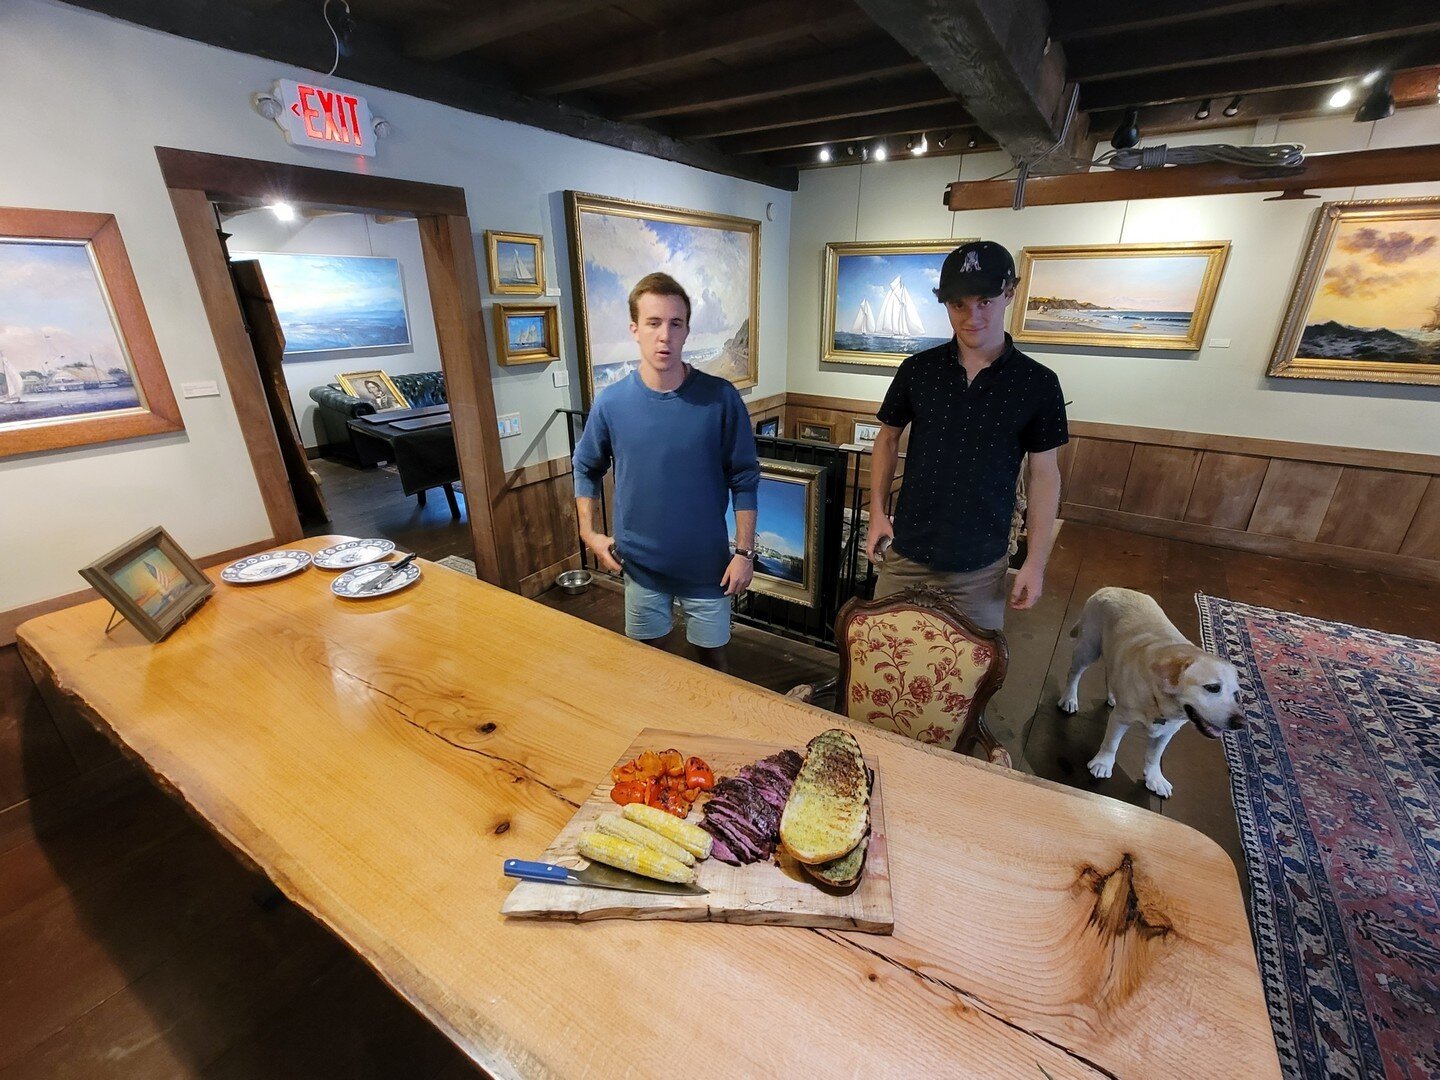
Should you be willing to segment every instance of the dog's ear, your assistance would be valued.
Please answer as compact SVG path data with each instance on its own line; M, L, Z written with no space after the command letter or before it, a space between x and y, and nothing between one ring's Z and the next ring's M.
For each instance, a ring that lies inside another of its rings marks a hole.
M1152 670L1156 678L1166 692L1173 694L1178 690L1180 681L1184 673L1194 662L1195 658L1191 656L1181 655L1174 655L1159 661L1152 665Z

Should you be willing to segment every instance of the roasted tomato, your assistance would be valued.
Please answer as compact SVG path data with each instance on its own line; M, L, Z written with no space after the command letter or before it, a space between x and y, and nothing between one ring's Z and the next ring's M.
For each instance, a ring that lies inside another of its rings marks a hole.
M685 778L687 787L698 790L709 790L714 787L715 782L713 772L706 762L697 757L689 757L685 763Z
M672 777L682 777L685 772L685 757L677 750L672 748L664 751L659 755L663 766L665 775Z
M654 781L645 779L618 782L612 789L610 796L613 801L622 806L631 803L646 803L652 798L655 788Z
M683 789L672 787L661 787L655 793L649 805L680 818L687 817L691 805L683 798Z
M664 767L660 755L653 751L644 751L635 760L638 776L644 778L659 778L664 772Z
M635 761L629 761L612 769L612 781L617 784L635 780L639 778L638 768Z

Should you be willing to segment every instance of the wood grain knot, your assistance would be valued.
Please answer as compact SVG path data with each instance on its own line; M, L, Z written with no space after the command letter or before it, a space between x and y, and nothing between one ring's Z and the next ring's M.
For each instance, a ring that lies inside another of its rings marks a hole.
M495 731L498 726L493 722L487 722L475 728L478 734L489 734Z
M879 977L877 973L870 972L867 977L869 981L874 982L879 982Z
M1081 871L1080 882L1095 893L1096 899L1088 923L1098 929L1103 937L1114 939L1132 931L1142 938L1164 937L1172 931L1171 925L1159 914L1142 910L1134 885L1134 867L1132 854L1125 853L1117 869L1102 875L1094 866L1087 866Z
M501 823L495 827L494 831L497 835L507 833L511 826L510 822L506 821Z
M1147 895L1143 903L1135 888L1135 868L1133 856L1126 852L1115 869L1105 873L1090 865L1082 868L1076 883L1077 914L1082 920L1067 961L1076 980L1077 999L1092 1002L1103 1015L1121 1007L1140 988L1155 965L1180 941L1168 919L1161 912L1162 897Z

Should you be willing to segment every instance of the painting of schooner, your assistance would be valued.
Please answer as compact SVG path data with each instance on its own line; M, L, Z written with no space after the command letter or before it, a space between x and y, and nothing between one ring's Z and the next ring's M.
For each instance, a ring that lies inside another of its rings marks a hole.
M1440 198L1422 198L1326 203L1318 211L1311 239L1267 373L1273 376L1374 382L1440 385Z
M897 366L905 357L948 341L952 335L945 309L933 296L944 257L965 240L845 243L829 243L826 248L822 360L876 366Z
M544 293L543 254L543 238L539 235L492 231L487 231L485 235L491 292L500 295L517 295L538 296Z

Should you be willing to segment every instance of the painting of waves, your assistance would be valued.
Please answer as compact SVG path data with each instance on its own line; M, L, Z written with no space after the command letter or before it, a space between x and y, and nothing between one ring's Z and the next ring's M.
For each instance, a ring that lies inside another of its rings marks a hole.
M945 308L934 296L943 259L960 241L828 244L826 258L825 360L879 366L895 366L907 356L947 342L952 334Z
M356 349L400 349L411 344L402 278L398 259L362 256L339 256L265 252L236 254L234 258L259 260L286 342L285 355Z

